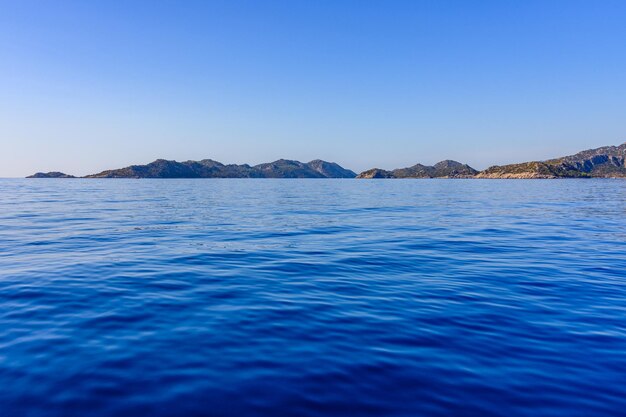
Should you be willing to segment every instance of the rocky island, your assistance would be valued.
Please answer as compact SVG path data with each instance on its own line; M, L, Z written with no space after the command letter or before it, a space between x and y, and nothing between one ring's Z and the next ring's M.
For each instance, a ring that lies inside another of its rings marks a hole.
M356 178L367 179L400 178L476 178L499 179L539 179L562 178L626 178L626 143L618 146L609 146L583 151L573 155L542 161L535 161L499 166L493 166L479 172L468 165L449 160L443 161L431 166L417 164L411 167L391 170L391 171L375 168L360 173Z
M133 165L123 168L104 171L96 174L88 175L82 178L222 178L356 178L356 172L346 169L335 163L321 160L314 160L307 163L303 163L298 161L281 159L270 163L265 163L253 166L245 164L240 165L234 164L226 165L210 159L179 162L171 160L159 159L145 165ZM75 178L59 172L51 172L49 173L38 173L27 178Z
M34 174L27 177L25 178L76 178L76 177L61 172L53 171L52 172L48 172L46 173L42 172L38 172Z
M410 167L397 169L388 171L376 168L362 172L356 177L361 179L382 178L470 178L475 176L479 171L465 164L450 160L444 160L432 166L417 164Z
M536 161L500 166L493 166L477 174L476 178L512 178L516 179L535 178L626 178L626 143L618 146L607 146L580 152L574 155L543 161Z
M134 165L124 168L105 171L97 174L89 175L85 178L353 178L357 176L353 171L345 169L335 163L319 160L303 163L298 161L281 159L270 163L265 163L253 166L246 164L241 165L233 164L226 165L210 159L195 161L186 161L182 162L160 159L146 165Z

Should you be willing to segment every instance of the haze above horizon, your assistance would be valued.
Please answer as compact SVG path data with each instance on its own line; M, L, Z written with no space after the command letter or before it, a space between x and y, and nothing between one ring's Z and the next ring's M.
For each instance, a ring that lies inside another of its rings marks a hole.
M490 165L558 157L605 145L617 145L625 142L626 82L626 1L542 1L514 2L412 1L369 1L165 2L0 1L0 177L22 177L38 171L62 171L79 176L159 159L186 160L212 159L225 163L262 163L282 158L306 161L321 158L358 172L373 167L388 169L452 159L483 169Z

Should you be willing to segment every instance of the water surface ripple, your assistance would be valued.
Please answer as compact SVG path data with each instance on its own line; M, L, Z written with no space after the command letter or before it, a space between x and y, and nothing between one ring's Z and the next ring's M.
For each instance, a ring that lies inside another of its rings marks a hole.
M615 416L626 411L626 181L608 180L379 180L6 180L0 181L0 415L5 416L449 416Z

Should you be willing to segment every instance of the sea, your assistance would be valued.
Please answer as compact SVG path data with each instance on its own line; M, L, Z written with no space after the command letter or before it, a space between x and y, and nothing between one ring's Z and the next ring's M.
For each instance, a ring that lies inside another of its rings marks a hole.
M526 180L158 179L1 179L0 184L0 417L198 416L626 416L626 180Z

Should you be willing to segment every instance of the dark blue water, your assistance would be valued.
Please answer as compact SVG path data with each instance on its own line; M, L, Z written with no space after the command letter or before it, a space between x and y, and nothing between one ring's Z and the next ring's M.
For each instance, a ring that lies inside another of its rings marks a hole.
M499 416L614 416L626 413L626 180L379 180L0 180L0 416L9 416Z

